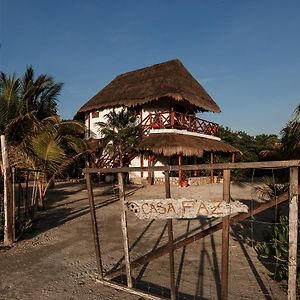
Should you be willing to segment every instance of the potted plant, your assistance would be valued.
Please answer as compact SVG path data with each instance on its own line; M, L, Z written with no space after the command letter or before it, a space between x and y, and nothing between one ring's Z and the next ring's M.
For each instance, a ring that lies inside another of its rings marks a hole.
M187 187L188 185L188 179L185 173L182 173L181 178L179 180L179 186L182 187Z

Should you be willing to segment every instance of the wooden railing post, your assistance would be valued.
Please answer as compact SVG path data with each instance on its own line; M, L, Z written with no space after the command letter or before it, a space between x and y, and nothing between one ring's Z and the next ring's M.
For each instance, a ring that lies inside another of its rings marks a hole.
M150 111L149 115L150 123L150 129L153 129L152 114Z
M173 130L174 126L174 111L175 110L171 109L170 116L171 127Z
M222 251L221 274L221 299L223 300L227 300L228 298L228 277L229 255L229 241L230 219L230 215L223 217L222 228ZM223 200L227 203L231 202L230 201L230 170L224 170L223 173Z
M214 169L212 168L210 172L210 183L214 183ZM214 159L215 157L213 152L210 153L211 158L210 156L210 162L212 166L214 163Z
M289 202L289 248L288 271L288 300L292 300L296 299L297 295L297 251L298 229L298 167L290 167L290 179Z

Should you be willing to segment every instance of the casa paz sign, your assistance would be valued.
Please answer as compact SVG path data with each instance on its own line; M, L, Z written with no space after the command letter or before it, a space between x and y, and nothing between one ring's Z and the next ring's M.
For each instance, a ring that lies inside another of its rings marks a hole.
M210 218L213 217L223 217L232 214L243 212L248 212L248 206L238 201L231 201L229 204L224 201L216 201L188 199L183 198L181 199L174 199L171 198L167 199L159 199L143 200L131 201L127 203L127 208L131 211L140 219L165 219L182 218L191 219L199 217L197 216L202 216Z

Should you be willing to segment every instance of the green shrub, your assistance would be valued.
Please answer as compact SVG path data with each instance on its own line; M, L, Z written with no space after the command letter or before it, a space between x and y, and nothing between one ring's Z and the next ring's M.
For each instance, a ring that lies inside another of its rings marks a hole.
M278 265L275 269L275 275L277 280L286 280L288 277L288 264L289 246L288 242L289 226L289 220L287 216L280 216L278 224L274 225L273 231L266 236L263 242L258 243L256 247L256 251L261 258L270 260ZM297 277L298 293L300 290L300 269L298 266L297 273ZM298 238L298 246L297 261L300 262L300 242ZM300 228L300 222L298 222L298 233Z

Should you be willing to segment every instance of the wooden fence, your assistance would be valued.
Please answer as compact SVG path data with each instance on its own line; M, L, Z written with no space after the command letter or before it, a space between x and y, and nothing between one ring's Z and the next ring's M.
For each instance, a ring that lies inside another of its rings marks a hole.
M21 237L25 231L31 227L33 221L34 215L38 205L38 187L37 183L40 172L35 170L20 169L16 168L12 168L11 174L10 187L11 193L10 195L12 206L10 213L10 218L7 223L10 227L6 229L9 231L9 241L6 241L6 245L10 245ZM1 222L0 238L4 237L4 197L3 193L4 189L4 181L3 176L0 181L1 189L0 210Z
M98 275L98 281L105 285L137 295L149 299L158 299L157 297L133 288L131 270L136 267L149 262L164 255L169 255L169 260L170 290L171 300L176 299L174 267L174 251L183 247L217 231L222 229L222 251L221 274L221 299L228 299L229 234L230 225L239 222L286 201L289 203L289 251L288 274L288 300L296 299L297 266L298 202L299 187L298 182L298 176L300 163L299 159L289 161L258 162L246 163L226 163L210 165L206 164L196 165L175 166L111 168L95 169L88 168L84 170L87 186L96 256ZM216 224L200 231L188 237L175 242L173 239L173 224L172 219L167 219L168 235L168 243L132 261L130 259L128 233L126 203L123 178L122 173L147 171L151 172L156 171L164 171L165 175L165 198L170 199L170 187L169 172L181 170L185 171L202 170L213 170L211 169L223 170L223 202L230 203L230 170L241 169L275 169L278 168L289 168L289 191L266 202L254 208L250 208L248 212L239 213L232 216L228 215L224 217ZM93 190L91 178L91 174L98 173L118 173L119 196L121 204L121 219L123 242L125 261L125 266L104 274L102 263L101 249L98 224L96 215ZM122 273L125 269L127 277L127 286L118 284L111 280Z

